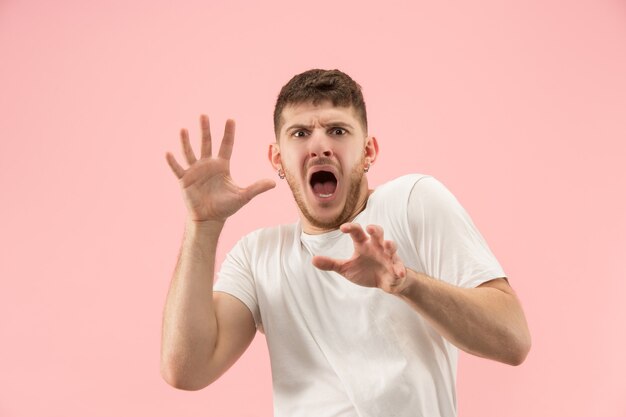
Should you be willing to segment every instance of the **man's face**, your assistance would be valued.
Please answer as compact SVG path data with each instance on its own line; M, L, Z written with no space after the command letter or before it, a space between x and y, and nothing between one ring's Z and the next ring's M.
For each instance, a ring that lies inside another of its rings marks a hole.
M317 105L306 103L286 106L283 110L278 142L270 146L270 160L276 169L282 168L300 211L303 224L303 230L308 233L317 233L335 229L358 214L364 208L369 192L367 182L364 172L365 167L374 162L378 149L375 138L367 136L352 107L335 107L329 102L324 102Z

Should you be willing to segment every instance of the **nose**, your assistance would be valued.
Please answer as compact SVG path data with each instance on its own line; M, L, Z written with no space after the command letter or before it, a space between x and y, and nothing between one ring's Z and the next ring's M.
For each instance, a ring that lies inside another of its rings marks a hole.
M316 131L310 139L309 144L309 153L311 157L330 157L333 155L332 144L332 139L324 132Z

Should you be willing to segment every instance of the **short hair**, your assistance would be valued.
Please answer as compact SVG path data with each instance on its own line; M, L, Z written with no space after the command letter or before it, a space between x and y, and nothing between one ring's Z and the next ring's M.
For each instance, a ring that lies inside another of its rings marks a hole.
M367 120L366 109L360 85L355 82L351 77L339 70L312 69L294 76L287 84L282 87L277 99L274 111L274 128L277 140L283 123L281 119L283 110L287 105L292 105L311 102L315 105L325 101L330 101L335 106L348 107L352 105L366 133L367 131Z

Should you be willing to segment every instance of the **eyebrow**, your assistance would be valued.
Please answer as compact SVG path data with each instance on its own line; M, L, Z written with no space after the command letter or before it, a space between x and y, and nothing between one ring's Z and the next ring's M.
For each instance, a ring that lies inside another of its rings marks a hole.
M337 121L332 121L324 124L322 125L325 127L331 126L334 127L339 127L352 129L354 127L350 124L345 122ZM293 124L286 128L285 132L289 132L296 129L311 129L313 125L301 124Z

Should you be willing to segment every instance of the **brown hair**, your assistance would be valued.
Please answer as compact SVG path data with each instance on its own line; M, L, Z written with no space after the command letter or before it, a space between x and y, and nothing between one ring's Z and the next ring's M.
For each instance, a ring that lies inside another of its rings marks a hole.
M360 85L355 82L351 77L337 69L333 70L311 69L295 76L286 84L282 88L278 96L274 111L274 127L277 140L282 123L282 113L285 106L293 104L299 104L307 102L311 102L316 105L324 101L330 101L335 106L348 107L352 105L366 133L367 131L367 122L366 109Z

